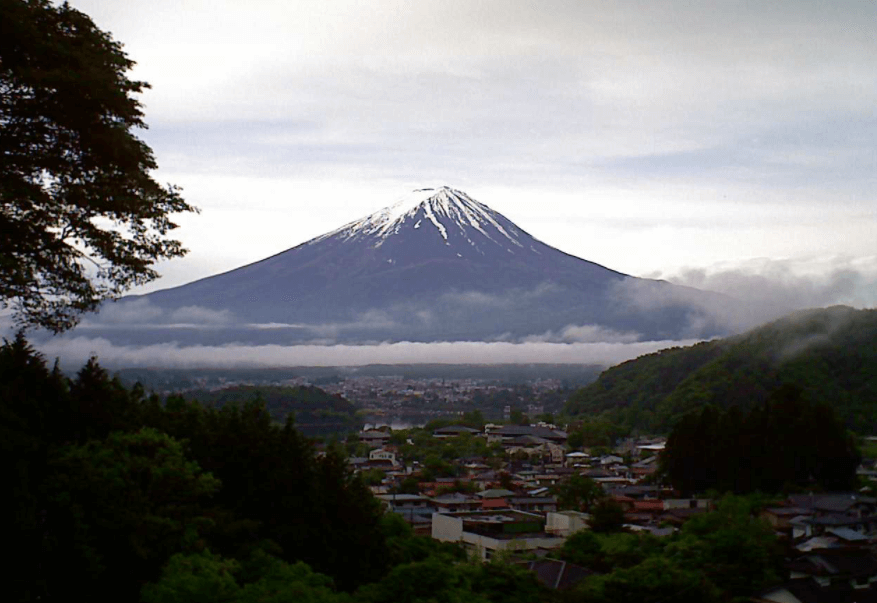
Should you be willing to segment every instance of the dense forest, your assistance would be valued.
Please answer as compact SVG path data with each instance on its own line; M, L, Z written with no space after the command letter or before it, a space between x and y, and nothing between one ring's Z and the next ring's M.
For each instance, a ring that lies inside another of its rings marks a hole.
M400 517L384 513L359 476L353 475L339 446L318 454L289 418L283 426L273 421L263 402L253 401L214 408L173 396L165 404L139 387L126 388L92 359L72 378L65 377L56 363L52 369L21 335L0 347L0 439L12 505L3 525L9 601L58 601L83 592L96 601L329 602L373 603L424 600L443 590L442 600L469 600L477 602L547 600L546 592L530 572L513 565L470 563L458 547L415 536Z
M281 423L285 422L288 416L292 415L298 431L307 436L312 436L342 433L359 430L363 425L356 414L358 409L354 403L339 395L332 395L317 387L311 386L295 386L265 385L259 386L239 385L220 389L204 390L191 390L180 394L187 400L212 408L222 408L228 405L242 406L251 401L263 402L272 419Z
M351 473L340 445L318 453L289 418L283 426L272 420L263 400L209 407L177 396L165 401L139 387L127 388L92 359L72 379L48 364L21 336L0 346L0 436L12 506L3 527L9 601L59 601L79 592L96 601L162 603L182 601L229 602L411 603L432 601L488 603L635 601L645 595L682 597L678 600L718 601L750 592L772 578L776 552L769 528L752 518L754 510L731 502L688 526L678 536L660 541L622 532L620 519L570 540L557 555L597 573L571 591L549 591L525 568L499 556L488 564L468 558L460 547L415 535L399 515L384 513L359 476Z
M799 386L806 401L828 403L848 427L865 434L877 431L877 310L858 310L838 305L830 308L798 312L738 336L707 342L684 348L672 348L638 358L608 369L593 383L577 391L568 401L566 409L570 415L602 420L621 427L623 431L666 432L685 414L708 404L721 408L738 407L745 412L766 401L784 383Z
M701 493L711 491L739 493L796 491L852 491L857 484L856 471L861 459L854 439L837 418L829 405L808 402L802 398L802 389L793 385L784 385L772 393L767 401L744 413L738 406L722 410L710 405L689 413L674 426L660 459L661 472L676 489L684 493Z

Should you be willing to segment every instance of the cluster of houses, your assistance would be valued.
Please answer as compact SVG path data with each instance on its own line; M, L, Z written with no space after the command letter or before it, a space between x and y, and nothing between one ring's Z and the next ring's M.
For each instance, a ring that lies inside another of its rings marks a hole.
M368 457L351 458L350 462L356 470L382 469L385 478L371 489L389 510L399 514L412 525L415 532L441 540L460 543L485 560L502 551L519 552L528 551L540 556L561 546L569 535L588 526L588 515L577 510L560 508L552 487L577 475L587 476L603 486L629 513L629 517L643 523L634 528L668 534L673 528L660 527L664 515L642 502L647 494L656 495L661 491L658 487L642 483L656 470L656 453L664 444L660 442L641 441L631 449L648 458L627 464L624 457L614 454L592 456L585 452L567 450L567 433L551 425L528 425L487 425L484 431L458 425L439 428L432 433L433 438L450 438L465 435L485 437L488 443L502 445L506 459L499 468L482 458L457 459L461 470L459 477L437 478L418 482L418 493L397 493L402 481L419 475L419 466L400 457L398 447L390 444L390 431L386 429L362 432L359 439L371 447ZM677 513L683 517L693 509L706 509L705 501L666 501L667 513Z
M580 474L594 481L624 510L625 528L631 531L646 531L658 537L672 534L691 516L709 511L714 505L706 498L685 498L653 481L657 457L665 442L658 440L627 441L613 454L592 456L585 452L568 450L565 432L549 425L517 426L489 426L483 431L463 426L443 427L432 432L434 438L448 438L466 434L483 437L502 446L506 453L501 468L477 458L459 459L461 474L454 478L433 478L418 483L419 493L396 494L400 481L418 476L418 466L399 457L399 449L391 444L388 430L361 433L361 439L372 447L368 457L349 460L357 469L382 467L386 479L371 488L389 511L400 514L417 532L443 541L460 543L473 554L487 560L499 553L528 553L527 563L545 583L554 588L568 587L593 572L546 556L552 550L561 547L568 536L581 529L588 529L589 515L577 509L562 508L552 487ZM789 603L819 601L877 601L877 498L854 493L792 495L780 503L764 509L762 514L788 548L785 582L753 596L753 601Z
M877 498L856 493L808 493L788 496L781 504L765 508L761 513L788 546L785 568L787 581L755 595L753 602L806 603L819 601L871 603L877 602L877 509Z

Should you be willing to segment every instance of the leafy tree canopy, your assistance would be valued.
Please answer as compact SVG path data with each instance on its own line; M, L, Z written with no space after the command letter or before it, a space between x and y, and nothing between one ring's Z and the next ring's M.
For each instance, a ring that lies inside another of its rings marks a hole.
M683 527L679 538L667 547L665 554L683 568L702 571L711 582L731 595L744 597L777 580L779 575L778 561L781 557L773 529L766 521L755 516L757 509L754 498L727 496L719 502L716 511L692 517Z
M811 403L805 400L799 387L787 384L774 391L766 402L745 414L735 407L723 412L711 405L685 416L672 431L660 459L662 471L676 488L686 492L704 492L711 489L741 493L759 491L773 493L782 491L790 486L831 490L847 490L855 485L855 472L861 458L853 440L828 405Z
M587 511L605 496L605 492L600 485L590 478L575 473L568 479L560 482L553 487L553 492L557 496L559 508L581 511Z
M149 175L157 166L150 148L131 131L146 127L137 94L149 86L144 82L128 80L126 73L134 64L109 34L100 30L89 17L65 3L57 7L47 0L0 0L0 230L0 305L15 307L17 321L24 326L39 326L58 332L73 326L82 312L95 310L102 300L114 297L131 287L154 279L158 274L150 267L157 260L182 256L185 252L179 241L166 237L176 226L169 218L172 213L193 211L173 185L162 186Z

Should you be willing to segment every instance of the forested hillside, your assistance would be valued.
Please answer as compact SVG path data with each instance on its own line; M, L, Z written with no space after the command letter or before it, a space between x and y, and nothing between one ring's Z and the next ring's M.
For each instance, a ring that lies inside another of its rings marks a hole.
M568 413L575 416L599 417L618 424L629 430L666 432L688 411L713 403L719 408L738 407L746 411L768 399L770 394L786 383L799 386L806 401L828 403L849 427L864 433L877 432L877 311L836 307L798 312L735 337L702 343L686 348L674 348L647 355L608 369L596 381L573 394L567 405Z
M351 402L340 395L332 395L317 387L311 386L240 385L221 389L187 391L183 395L187 400L196 401L207 407L221 408L227 405L242 405L252 401L263 402L273 420L284 423L289 415L294 417L296 426L301 433L308 436L355 431L361 428L361 424L356 416L357 407Z

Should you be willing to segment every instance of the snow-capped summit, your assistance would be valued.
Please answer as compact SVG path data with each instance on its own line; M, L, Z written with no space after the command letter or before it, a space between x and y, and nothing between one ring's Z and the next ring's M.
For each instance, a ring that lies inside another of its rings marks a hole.
M313 247L324 253L331 247L336 247L347 256L348 267L373 260L398 266L415 266L427 262L434 264L451 262L457 269L461 264L514 264L519 271L522 264L540 272L544 268L542 255L561 253L531 236L501 214L463 192L446 186L416 189L395 203L290 250L306 253L302 248ZM563 258L554 257L563 263L571 261L579 268L583 260L562 254ZM619 273L591 264L607 276L622 277Z
M403 228L433 230L450 246L455 240L460 243L463 239L483 255L480 246L499 245L511 251L510 247L525 248L514 225L508 230L500 223L507 220L487 206L473 199L464 192L443 186L437 189L429 188L417 189L394 204L318 238L317 241L335 235L341 235L345 240L371 236L375 247L381 246L388 237L399 234Z
M625 340L641 338L676 338L693 324L709 325L709 320L692 304L671 301L691 294L666 283L634 278L565 253L539 241L499 213L461 191L446 187L416 190L392 205L271 257L231 271L146 296L150 303L172 314L174 309L203 308L228 318L224 327L237 341L286 342L307 340L334 341L387 341L484 340L556 337L561 333L616 333ZM669 301L658 312L645 309L624 293L635 289ZM193 336L219 338L222 330L215 325ZM706 328L704 335L718 334Z

